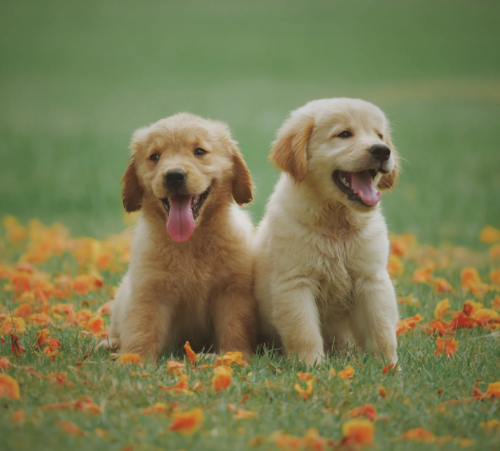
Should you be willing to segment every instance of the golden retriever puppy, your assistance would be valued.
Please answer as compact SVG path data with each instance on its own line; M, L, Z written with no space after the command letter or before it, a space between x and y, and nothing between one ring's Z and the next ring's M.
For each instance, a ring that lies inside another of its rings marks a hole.
M211 348L218 352L240 351L249 356L254 352L257 308L252 293L253 282L251 245L253 227L248 215L237 207L252 201L252 179L241 153L225 124L182 112L134 132L131 145L133 152L122 182L123 205L127 212L141 210L142 214L136 227L129 268L118 290L112 305L112 320L108 338L100 343L104 347L119 348L119 353L134 353L155 360L162 352L189 340L193 348Z
M380 354L392 362L397 362L396 328L398 313L395 291L387 270L389 243L386 226L380 207L381 191L393 187L399 166L398 154L391 142L388 121L379 108L366 101L344 98L313 101L292 112L279 131L269 157L283 172L267 205L266 213L257 231L254 245L257 257L255 294L259 307L263 336L282 345L287 355L296 355L308 364L319 361L332 346L344 346L352 340L361 348Z

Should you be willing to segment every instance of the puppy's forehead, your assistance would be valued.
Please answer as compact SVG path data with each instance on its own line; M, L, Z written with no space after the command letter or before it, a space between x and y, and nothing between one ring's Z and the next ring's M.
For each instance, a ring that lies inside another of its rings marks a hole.
M345 126L367 128L377 127L381 129L385 127L386 120L385 116L380 109L368 103L364 105L339 105L325 111L319 121L332 126L337 124Z

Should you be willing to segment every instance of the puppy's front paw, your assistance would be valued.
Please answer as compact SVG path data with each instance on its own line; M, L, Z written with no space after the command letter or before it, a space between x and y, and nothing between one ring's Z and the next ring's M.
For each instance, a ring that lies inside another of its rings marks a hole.
M115 350L119 349L120 345L120 341L118 338L108 337L104 339L98 344L98 348L100 348L108 350Z

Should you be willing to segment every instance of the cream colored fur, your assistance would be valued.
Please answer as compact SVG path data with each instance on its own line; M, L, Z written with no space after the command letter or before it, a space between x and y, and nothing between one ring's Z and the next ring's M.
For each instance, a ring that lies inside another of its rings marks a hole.
M392 362L397 362L396 328L398 313L395 291L387 270L389 247L387 229L380 206L367 207L351 201L333 182L332 175L335 170L355 172L367 169L371 162L368 150L372 144L385 143L392 149L386 175L378 174L375 179L379 188L387 189L393 186L398 168L398 156L390 140L388 123L382 111L368 102L350 99L327 99L311 102L293 112L280 130L271 152L271 158L280 169L284 170L269 200L264 218L258 228L254 245L257 256L255 294L260 311L261 331L267 340L283 346L287 356L296 355L310 365L319 361L332 346L343 347L352 340L361 348L372 352ZM355 135L347 140L336 137L343 130L350 130Z

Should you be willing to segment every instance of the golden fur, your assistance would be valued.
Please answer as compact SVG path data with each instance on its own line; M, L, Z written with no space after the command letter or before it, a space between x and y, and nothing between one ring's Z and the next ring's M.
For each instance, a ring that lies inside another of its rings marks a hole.
M399 157L391 141L388 122L380 109L370 103L353 99L326 99L311 102L292 112L279 131L269 157L283 172L268 203L265 216L258 228L254 245L257 258L255 293L259 308L262 334L270 341L283 345L288 356L296 354L308 364L319 361L332 346L343 347L352 340L362 349L369 349L393 362L397 361L396 326L398 315L395 291L387 270L389 247L386 225L379 204L372 206L351 199L333 181L335 172L363 173L378 168L372 184L380 190L393 188L399 167ZM391 150L390 158L379 167L369 150L374 144ZM351 133L351 138L339 137L343 131Z
M194 349L211 348L217 352L240 351L251 356L255 347L256 307L252 292L252 271L251 242L253 230L249 217L236 204L245 204L252 200L252 180L242 155L225 124L182 112L134 132L131 147L133 152L122 182L123 205L127 211L141 210L142 214L135 231L129 268L119 288L112 307L112 321L108 338L100 343L105 347L119 348L119 353L135 353L155 360L163 351L182 344L189 340ZM191 195L200 195L211 185L211 190L200 211L193 234L189 240L181 243L172 240L166 230L167 214L161 200L170 195L165 183L165 174L172 169L181 169L187 174L186 189ZM193 153L197 147L207 151L207 155L197 156ZM154 153L160 154L159 161L151 161L150 156Z

